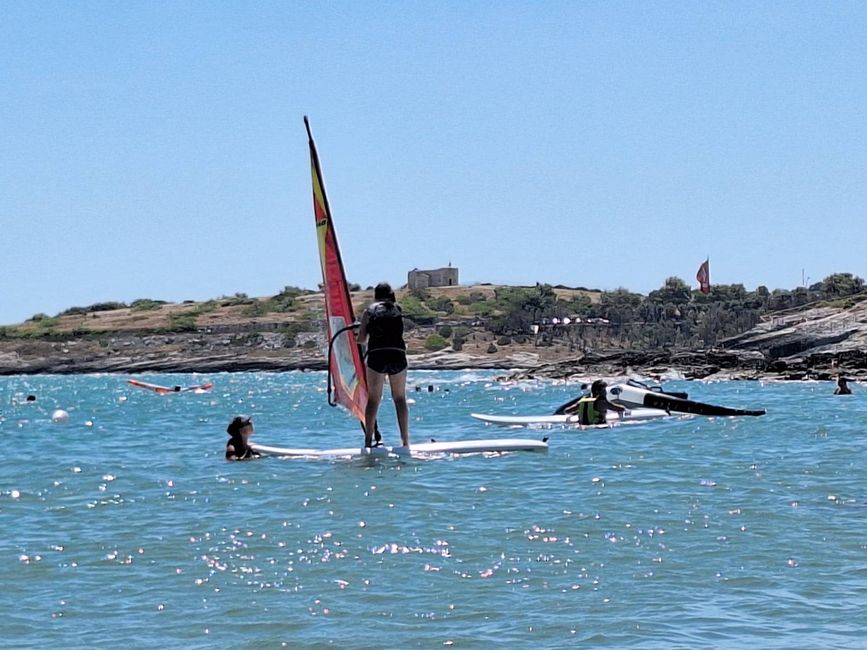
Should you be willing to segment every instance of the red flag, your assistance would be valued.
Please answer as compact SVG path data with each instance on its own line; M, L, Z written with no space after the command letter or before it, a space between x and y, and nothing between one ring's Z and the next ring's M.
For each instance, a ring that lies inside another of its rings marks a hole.
M699 283L699 289L702 293L706 294L710 293L709 259L706 259L700 266L696 275L696 278Z

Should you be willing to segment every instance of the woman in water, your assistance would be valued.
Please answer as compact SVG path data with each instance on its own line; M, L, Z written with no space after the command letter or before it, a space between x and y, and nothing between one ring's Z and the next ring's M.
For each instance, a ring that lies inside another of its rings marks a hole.
M227 428L227 432L231 438L227 441L225 456L227 460L235 461L256 458L261 454L251 448L249 441L250 436L254 433L254 428L250 416L236 416L230 423Z
M363 312L357 337L359 345L367 343L367 370L368 400L365 412L365 447L371 447L384 385L385 377L388 376L393 401L394 401L401 438L401 444L405 447L409 447L409 417L406 396L406 380L407 368L406 345L403 338L403 324L401 308L395 303L395 295L389 283L380 283L374 288L374 302Z
M595 425L607 423L606 414L608 410L616 411L621 418L627 409L621 405L612 403L607 398L607 383L599 378L592 383L590 395L584 396L566 408L564 412L568 414L577 414L579 423L583 425Z

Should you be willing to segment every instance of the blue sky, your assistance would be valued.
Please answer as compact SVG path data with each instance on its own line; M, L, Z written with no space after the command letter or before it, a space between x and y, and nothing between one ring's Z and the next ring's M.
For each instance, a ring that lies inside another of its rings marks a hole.
M386 279L399 286L413 267L459 266L462 282L546 283L648 292L674 274L693 284L698 263L710 256L712 282L787 289L842 271L865 277L867 178L867 4L856 2L62 2L11 0L0 15L0 230L3 253L0 281L0 324L103 301L206 299L239 292L270 296L289 284L313 289L320 282L303 114L311 119L349 280L367 286Z

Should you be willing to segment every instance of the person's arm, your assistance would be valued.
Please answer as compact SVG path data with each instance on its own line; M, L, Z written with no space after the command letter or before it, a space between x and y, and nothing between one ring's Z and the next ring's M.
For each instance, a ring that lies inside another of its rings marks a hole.
M234 447L230 442L226 448L225 456L226 460L230 461L234 461L239 460Z
M368 336L368 332L369 314L368 310L365 310L362 315L360 325L358 330L356 334L356 340L359 345L363 345L366 344Z
M616 411L621 414L627 410L625 406L619 405L607 400L605 396L598 398L603 400L603 405L607 408Z

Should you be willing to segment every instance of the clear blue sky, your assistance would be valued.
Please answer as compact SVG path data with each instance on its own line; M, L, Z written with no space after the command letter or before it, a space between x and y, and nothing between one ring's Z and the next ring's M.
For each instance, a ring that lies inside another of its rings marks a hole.
M252 296L272 295L287 285L314 288L320 282L303 114L311 118L349 280L366 286L384 279L402 285L409 269L457 265L463 282L547 283L649 292L674 275L694 285L697 266L709 255L712 282L790 289L840 271L865 277L867 174L867 2L113 2L8 0L0 14L0 324L104 301L205 299L242 292Z

